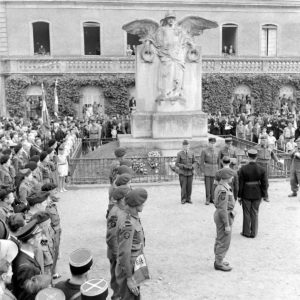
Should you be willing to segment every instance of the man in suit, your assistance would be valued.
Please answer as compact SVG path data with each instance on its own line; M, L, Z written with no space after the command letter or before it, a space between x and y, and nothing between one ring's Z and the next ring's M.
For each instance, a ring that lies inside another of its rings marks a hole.
M41 268L35 256L36 250L40 246L41 238L41 231L38 225L36 219L28 223L19 230L15 235L21 243L20 250L12 265L13 274L12 281L13 291L18 300L30 300L34 298L34 296L29 290L28 286L31 286L31 290L37 290L33 285L38 285L37 287L43 288L38 281L36 282L32 280L33 277L41 274ZM51 282L51 277L48 275L41 275L46 288Z
M192 201L191 202L192 185L194 172L195 156L193 152L189 150L190 148L189 142L185 139L183 142L183 149L177 153L176 165L179 169L178 174L179 172L179 178L181 189L181 204L190 203L191 205Z
M249 163L241 167L239 171L239 183L238 200L241 205L242 203L243 213L243 229L241 235L248 238L255 238L257 234L258 230L258 215L260 203L262 198L268 198L268 179L266 170L257 164L256 160L257 156L257 149L251 149L248 151Z

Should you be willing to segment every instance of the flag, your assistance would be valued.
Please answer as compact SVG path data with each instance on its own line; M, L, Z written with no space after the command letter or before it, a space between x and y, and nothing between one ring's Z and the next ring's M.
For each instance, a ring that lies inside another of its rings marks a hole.
M57 87L57 78L55 82L54 95L54 112L55 116L58 116L58 102Z
M42 84L42 121L44 125L46 125L50 126L50 120L47 107L46 103L44 87L43 82Z

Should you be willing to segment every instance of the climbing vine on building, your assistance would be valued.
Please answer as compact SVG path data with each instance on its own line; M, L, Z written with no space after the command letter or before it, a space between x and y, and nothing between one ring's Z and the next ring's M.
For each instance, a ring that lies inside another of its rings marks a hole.
M255 100L255 106L254 108L255 112L266 113L272 113L274 109L274 102L279 93L281 87L287 85L292 86L295 90L296 97L299 102L300 98L298 95L300 92L300 75L279 75L275 74L273 75L241 74L237 75L233 74L207 74L203 76L202 83L202 87L203 109L205 112L216 113L220 111L224 114L229 114L231 110L231 103L235 88L241 85L245 85L249 87L251 91L251 96L253 96ZM297 102L299 108L300 103Z
M80 104L80 92L82 88L89 86L99 87L102 91L105 97L106 104L105 107L105 113L109 115L116 114L124 114L128 113L128 104L130 96L129 89L134 86L134 75L127 75L115 74L113 75L85 76L69 76L65 75L56 77L52 76L12 76L7 78L5 83L7 107L8 112L12 116L24 116L26 111L26 92L30 86L39 86L44 85L45 95L48 109L50 114L53 114L54 104L54 90L56 78L58 80L57 91L59 102L59 114L72 116L76 115L76 104Z

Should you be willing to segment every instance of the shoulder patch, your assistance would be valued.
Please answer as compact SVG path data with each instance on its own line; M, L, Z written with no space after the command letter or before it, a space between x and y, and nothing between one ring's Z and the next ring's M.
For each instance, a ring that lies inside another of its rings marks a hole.
M225 200L226 196L226 191L221 191L221 193L219 195L220 200L223 200L221 201Z
M123 235L125 239L129 239L130 235L130 233L129 232L125 232L124 235Z

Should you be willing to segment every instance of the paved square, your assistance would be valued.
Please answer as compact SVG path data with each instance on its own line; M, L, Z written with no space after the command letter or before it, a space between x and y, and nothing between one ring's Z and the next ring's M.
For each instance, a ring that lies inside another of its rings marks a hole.
M213 250L215 235L215 225L213 220L214 206L204 206L205 195L203 183L194 183L192 198L194 205L181 205L179 184L175 185L144 186L148 191L149 197L141 217L146 237L145 254L148 260L152 277L142 288L143 300L252 299L300 299L300 198L287 198L290 189L288 181L274 181L269 184L270 203L263 202L260 207L259 224L259 231L256 239L246 239L240 236L242 225L242 210L240 204L236 205L237 216L234 222L231 245L226 259L234 267L231 273L216 272L213 267L214 257ZM61 258L59 262L59 270L65 278L69 276L68 263L68 256L71 251L79 247L87 247L92 250L95 260L95 265L91 273L91 277L102 276L109 280L109 265L106 256L106 245L105 241L106 225L105 215L108 199L108 188L90 187L76 187L66 193L61 194L60 208L63 231L61 249Z

